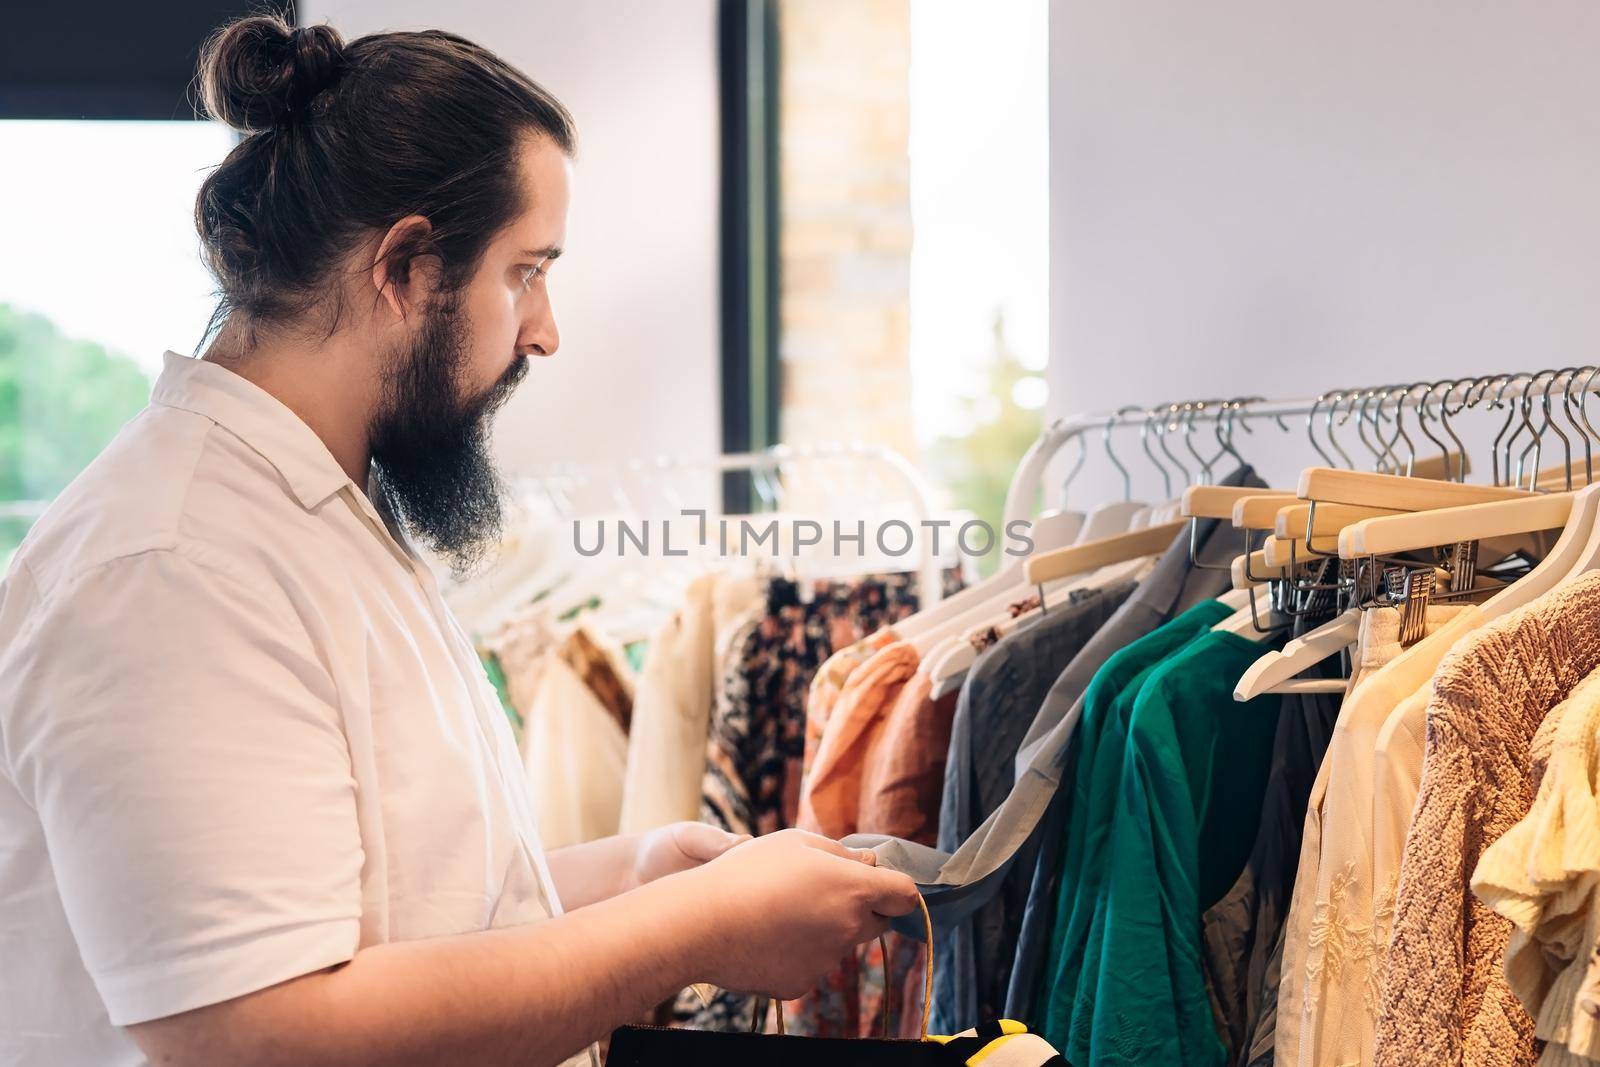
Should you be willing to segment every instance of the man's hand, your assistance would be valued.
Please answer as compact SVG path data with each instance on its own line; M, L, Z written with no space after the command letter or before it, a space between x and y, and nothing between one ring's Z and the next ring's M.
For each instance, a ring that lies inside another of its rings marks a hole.
M696 822L678 822L642 834L638 839L631 875L632 885L636 887L668 875L688 870L715 859L734 847L751 840L750 835L735 835L708 824Z
M888 926L888 920L918 908L918 893L913 879L901 873L877 869L873 853L849 849L832 840L798 830L785 830L736 845L718 858L681 877L706 908L701 927L709 938L705 979L724 988L794 999L812 988L818 978L856 946L880 935Z

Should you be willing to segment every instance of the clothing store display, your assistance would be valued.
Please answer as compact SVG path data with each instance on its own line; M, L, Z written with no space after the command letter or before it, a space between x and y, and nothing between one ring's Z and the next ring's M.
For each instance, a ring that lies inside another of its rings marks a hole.
M1528 750L1541 720L1600 662L1600 572L1565 584L1511 614L1485 624L1453 651L1434 677L1434 696L1428 710L1428 742L1422 782L1404 854L1378 1022L1374 1062L1382 1066L1418 1063L1530 1064L1536 1061L1533 1021L1507 985L1503 961L1511 924L1471 895L1467 881L1487 847L1527 814L1535 795Z
M1227 894L1204 912L1201 929L1204 972L1219 1032L1227 1051L1227 1063L1240 1067L1272 1059L1285 925L1298 862L1305 811L1316 774L1326 752L1341 702L1337 695L1320 693L1283 695L1256 839L1241 874ZM1326 620L1322 614L1297 621L1297 636ZM1326 662L1311 672L1311 677L1335 677L1334 664Z
M1200 400L1052 423L1021 459L1001 521L1028 550L947 603L921 604L961 584L934 540L913 535L914 564L786 537L739 560L707 540L683 552L568 552L573 510L632 499L586 474L508 510L492 576L451 574L412 545L380 476L352 482L305 422L225 368L170 354L152 403L32 528L0 590L0 957L0 1059L146 1067L125 1029L340 965L370 945L540 923L563 912L544 851L695 820L750 837L794 828L857 848L915 883L924 908L888 920L884 938L825 946L837 959L811 990L789 1002L703 985L668 991L610 1038L610 1064L880 1064L1099 1067L1577 1067L1600 1060L1600 496L1583 408L1600 373L1589 368L1324 394L1314 401ZM796 463L866 456L909 485L906 499L882 500L882 479L861 490L873 516L935 514L902 460L883 449L777 449L708 458L707 472L751 471L774 526L796 514ZM1094 433L1122 477L1120 500L1078 501L1025 523L1064 444ZM699 833L614 842L582 856L640 856L603 879L568 854L585 899L697 861ZM1322 466L1267 487L1239 451L1290 427L1301 418ZM1466 449L1447 421L1473 409L1499 411L1500 436L1467 485ZM1130 427L1161 474L1161 489L1116 458ZM159 466L179 473L166 489L136 494L130 472ZM1336 438L1348 420L1372 457L1360 471ZM1460 453L1416 455L1439 429ZM737 879L740 854L711 866Z
M1540 1064L1580 1058L1600 1059L1600 1032L1595 1015L1579 1008L1577 1000L1600 940L1600 796L1595 787L1600 778L1600 672L1592 672L1540 723L1530 750L1540 784L1533 805L1524 818L1486 849L1473 874L1472 890L1484 904L1513 923L1504 958L1507 983L1536 1022L1536 1037L1548 1043Z
M1229 1064L1247 1067L1272 1062L1286 920L1296 872L1306 806L1317 769L1325 754L1339 707L1339 698L1328 694L1291 694L1284 696L1257 837L1244 871L1225 897L1208 909L1201 921L1205 974Z
M1125 603L1088 642L1052 685L1024 740L1018 756L1019 770L1038 754L1051 733L1068 736L1083 711L1084 693L1095 675L1115 653L1198 604L1225 592L1230 576L1216 565L1239 550L1242 543L1237 531L1215 520L1197 520L1193 540L1199 559L1212 565L1196 566L1190 555L1191 539L1187 532L1179 535ZM1034 997L1040 984L1057 905L1058 886L1069 801L1068 790L1060 789L1052 794L1040 828L1038 855L1031 875L1025 868L1016 873L1029 879L1028 895L1004 1010L1008 1016L1038 1024ZM1218 483L1227 487L1264 485L1251 468L1240 466ZM1068 749L1061 747L1057 772L1063 781L1070 780Z
M1076 601L1058 605L1019 628L980 655L964 682L953 722L940 816L939 846L953 854L1007 798L1015 781L1014 762L1028 724L1054 680L1088 639L1131 594L1135 583L1126 582L1105 590L1085 589ZM937 1030L998 1019L1009 978L1009 962L1026 902L1027 880L1010 881L973 915L956 920L936 947L934 1015ZM1007 860L1027 870L1035 844L1031 828Z
M763 579L768 603L716 643L721 652L701 790L702 816L757 833L792 824L875 851L878 863L915 879L936 922L933 1016L940 1031L972 1026L1009 1044L974 1050L991 1062L1028 1044L999 1017L1023 1018L1068 1064L1349 1065L1434 1061L1455 1028L1461 1063L1527 1063L1520 1035L1548 1037L1543 1063L1576 1063L1600 1014L1600 922L1591 877L1548 814L1553 795L1600 796L1573 722L1582 721L1573 644L1553 621L1518 654L1498 646L1478 673L1494 678L1503 706L1480 694L1472 727L1449 683L1453 663L1498 623L1486 604L1532 600L1581 627L1579 563L1588 525L1573 527L1527 595L1496 599L1552 549L1518 524L1593 517L1571 498L1493 494L1470 514L1484 541L1450 545L1454 517L1400 518L1476 495L1397 477L1340 474L1325 484L1335 511L1299 510L1322 552L1291 545L1289 565L1238 564L1258 540L1210 517L1157 539L1141 529L1169 522L1171 507L1103 509L1094 533L1045 549L1043 565L1006 569L977 595L926 617L886 616L873 628L807 617L806 596L784 601L781 580ZM856 1056L889 1032L919 1037L918 1007L904 992L922 965L912 916L895 919L887 959L875 942L848 955L786 1013L800 1055ZM1462 948L1455 988L1434 980L1423 1044L1385 1052L1384 990L1418 990L1419 960L1441 951L1447 928ZM1270 530L1272 500L1206 488L1181 506ZM750 1000L714 990L710 1009L678 1012L707 1030L748 1028ZM1481 888L1520 920L1497 944L1469 896L1471 866L1483 855ZM1335 538L1333 527L1370 502L1376 541L1416 539L1393 554L1359 555L1368 535ZM1476 555L1515 542L1514 565L1477 566ZM1322 471L1301 478L1300 499L1321 500ZM735 1033L747 1056L790 1054ZM1484 979L1486 961L1512 968L1512 983ZM1262 487L1242 464L1223 485ZM1493 840L1527 815L1525 826L1496 854ZM819 584L817 604L848 587ZM1542 433L1530 416L1518 433Z
M1343 705L1308 805L1301 855L1289 917L1276 1025L1276 1054L1283 1063L1370 1062L1376 1009L1375 984L1381 980L1384 943L1376 933L1375 915L1387 916L1393 907L1393 893L1373 884L1374 773L1377 736L1388 718L1405 699L1423 687L1450 647L1477 624L1476 610L1456 605L1428 608L1429 635L1407 650L1399 646L1398 620L1392 609L1365 613L1358 653L1362 677Z
M470 642L445 607L435 579L375 490L371 499L350 480L312 430L271 395L225 368L168 352L149 407L64 491L18 552L0 594L0 848L6 906L0 908L0 1027L9 1060L56 1064L144 1064L125 1026L228 1000L347 960L367 946L537 922L559 912L509 722Z
M1110 837L1126 750L1128 721L1143 683L1157 666L1231 614L1223 604L1207 600L1112 655L1095 675L1084 696L1069 781L1064 849L1058 881L1060 894L1047 957L1053 963L1045 975L1046 991L1039 1006L1040 1032L1055 1045L1066 1043L1080 981L1089 977L1083 966L1095 907L1110 866Z
M1031 945L1039 945L1029 962L1036 967L1054 907L1053 894L1041 908L1039 884L1053 885L1053 871L1042 875L1032 858L1010 870L1020 848L1040 846L1040 825L1058 794L1062 771L1077 723L1078 701L1059 699L1070 689L1061 676L1050 686L1056 696L1042 701L1015 756L1014 784L1000 806L950 854L909 839L865 833L846 840L851 846L874 848L882 864L911 874L928 889L930 906L943 923L957 923L1007 884L1015 885L1017 899L1035 898L1022 910L1034 918L1032 938L1018 934L1019 960ZM1161 560L1146 574L1135 592L1069 663L1064 675L1078 674L1085 686L1096 668L1119 647L1173 613L1226 584L1225 574L1192 567L1187 536L1176 538ZM1235 536L1218 524L1202 523L1198 541L1207 551L1220 548ZM1260 484L1248 467L1229 474L1226 483ZM1012 974L1006 997L1015 1000L1016 976Z
M1109 868L1098 899L1084 961L1085 980L1080 980L1065 1055L1069 1061L1102 1064L1221 1063L1224 1052L1215 1030L1200 959L1200 927L1203 911L1221 898L1239 876L1255 840L1281 701L1270 696L1239 704L1231 698L1234 682L1269 646L1229 632L1209 629L1151 671L1141 686L1129 720L1127 748L1110 835Z

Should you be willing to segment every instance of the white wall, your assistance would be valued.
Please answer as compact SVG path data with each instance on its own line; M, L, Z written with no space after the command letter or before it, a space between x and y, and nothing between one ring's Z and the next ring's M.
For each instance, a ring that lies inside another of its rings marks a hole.
M1051 405L1055 414L1196 397L1309 395L1331 388L1595 362L1600 350L1600 83L1600 7L1582 0L1536 2L1233 0L1201 5L1184 0L1053 0L1051 11ZM1112 485L1102 461L1088 475Z
M563 344L555 358L536 365L497 424L500 456L509 473L549 460L621 460L659 455L706 456L719 451L718 113L714 0L473 0L456 6L421 0L306 0L299 6L304 23L329 22L348 38L384 29L448 28L489 48L552 91L574 113L580 134L566 253L550 283Z

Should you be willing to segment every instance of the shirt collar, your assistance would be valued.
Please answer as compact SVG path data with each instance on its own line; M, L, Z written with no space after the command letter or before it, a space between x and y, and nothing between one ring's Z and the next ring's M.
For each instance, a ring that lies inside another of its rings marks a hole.
M164 367L152 391L152 403L192 412L209 419L231 432L274 467L303 507L314 510L346 485L354 485L315 432L279 400L246 379L220 365L169 351L164 354Z

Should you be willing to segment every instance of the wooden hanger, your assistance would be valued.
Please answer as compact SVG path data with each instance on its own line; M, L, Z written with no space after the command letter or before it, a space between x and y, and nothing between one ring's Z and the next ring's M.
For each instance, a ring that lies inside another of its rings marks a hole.
M1372 554L1382 555L1451 543L1551 528L1566 520L1572 511L1571 498L1522 493L1507 499L1444 509L1368 517L1344 528L1339 537L1340 556L1347 559ZM1330 680L1304 679L1290 691L1285 684L1353 643L1359 630L1360 609L1352 609L1330 623L1288 643L1282 651L1266 653L1243 674L1235 690L1235 699L1243 701L1271 692L1300 691L1337 691ZM1272 537L1263 548L1263 562L1269 567L1288 560L1288 541ZM1296 557L1305 553L1304 541L1294 543Z
M1354 559L1372 555L1384 556L1465 541L1476 541L1564 527L1571 516L1575 493L1527 494L1520 498L1366 519L1345 527L1338 536L1340 558Z
M1352 644L1359 630L1360 610L1353 608L1329 623L1288 643L1282 650L1265 654L1244 673L1235 689L1235 700L1245 701L1267 693L1342 691L1343 683L1336 680L1304 679L1287 688L1289 681ZM1364 526L1405 521L1427 525L1434 532L1441 528L1438 517L1452 510L1459 513L1496 505L1500 502L1461 506L1453 509L1425 510L1420 506L1443 498L1431 492L1442 487L1451 498L1467 495L1456 491L1490 488L1440 482L1424 487L1410 486L1407 495L1390 482L1413 483L1418 480L1383 475L1357 475L1362 479L1377 479L1378 497L1388 504L1404 502L1417 506L1416 512L1397 508L1397 513L1364 518L1340 532L1339 546L1342 550L1351 532ZM1262 547L1262 562L1268 567L1285 565L1294 559L1310 558L1304 540L1272 536ZM1346 494L1351 484L1324 478L1309 486L1303 477L1301 489ZM1545 498L1530 493L1501 490L1501 502L1510 501L1525 507L1530 499L1542 503ZM1463 537L1448 537L1410 547L1417 548L1450 543ZM1319 503L1316 516L1319 529L1326 504ZM1354 472L1328 471L1342 475ZM1347 496L1345 506L1352 507Z
M1600 501L1600 482L1575 493L1572 517L1556 544L1541 563L1554 561L1552 567L1565 567L1566 573L1563 581L1575 580L1600 566ZM1567 539L1569 530L1573 530L1586 519L1590 527L1585 538L1572 538L1584 541L1583 549L1575 553L1565 548L1563 541ZM1521 581L1496 596L1504 596L1535 575L1531 573Z
M1600 508L1599 486L1580 494L1549 494L1515 493L1501 499L1427 511L1364 518L1344 528L1339 535L1340 556L1347 559L1374 554L1385 555L1458 542L1506 536L1563 526L1563 533L1552 552L1532 573L1497 594L1480 609L1492 615L1523 605L1562 581L1567 568L1579 557L1584 538L1574 531L1589 531ZM1282 692L1281 685L1353 642L1359 629L1360 609L1352 609L1328 625L1291 642L1280 652L1266 654L1245 672L1235 690L1236 700L1247 700L1267 692Z
M921 656L925 657L932 648L951 634L963 632L977 621L1026 594L1021 558L1010 558L992 575L894 624L892 628L897 635L912 642ZM1030 532L1035 552L1071 546L1076 540L1086 520L1082 513L1067 511L1046 512L1034 520Z
M1116 535L1047 552L1037 552L1025 561L1024 573L1028 584L1037 585L1074 575L1096 570L1102 567L1164 552L1187 525L1186 520L1150 526L1144 529Z
M1568 515L1554 546L1528 574L1496 593L1478 608L1486 618L1496 618L1522 607L1600 562L1600 491L1600 483L1569 494L1551 494L1550 498L1567 499ZM1503 529L1514 522L1548 523L1556 504L1551 504L1551 512L1527 507L1520 500L1481 505L1489 514L1473 518L1474 528ZM1361 543L1386 543L1399 538L1375 525L1381 520L1370 520L1375 524L1362 533ZM1502 520L1494 517L1493 512L1510 504L1518 505Z
M1342 530L1363 520L1410 513L1406 510L1331 503L1318 503L1314 519L1313 538L1307 541L1308 550L1314 554L1331 555L1338 553L1337 536ZM1311 519L1310 503L1300 502L1280 509L1274 527L1275 536L1306 539L1308 523ZM1569 466L1564 464L1542 469L1538 476L1538 484L1549 489L1558 489L1565 484L1567 472L1571 470L1578 481L1582 481L1584 474L1581 460Z
M1306 550L1305 541L1291 538L1284 539L1269 535L1261 548L1263 561L1268 568L1286 568L1297 562L1309 561L1312 557Z
M1234 700L1243 702L1270 692L1282 692L1279 687L1354 643L1359 632L1361 610L1353 607L1325 625L1287 643L1282 650L1269 652L1257 660L1244 672L1234 690ZM1338 681L1338 689L1316 689L1308 691L1343 691L1345 684L1343 680L1308 679L1303 681L1320 682Z
M1189 487L1181 497L1181 515L1185 518L1207 518L1231 521L1235 504L1242 499L1277 495L1283 498L1286 503L1296 500L1294 493L1283 490L1272 490L1257 488L1201 485Z
M1215 599L1225 606L1237 611L1248 607L1251 595L1255 588L1235 588L1218 595Z
M1304 540L1310 552L1325 555L1337 555L1337 533L1345 527L1365 519L1406 513L1393 510L1331 503L1316 505L1314 538L1308 538L1308 528L1312 518L1312 504L1302 502L1281 508L1277 514L1273 527L1275 536L1282 538L1295 538Z
M1236 528L1273 531L1278 512L1298 499L1278 491L1239 498L1235 503L1231 515L1231 522Z
M1263 552L1259 550L1246 555L1242 554L1234 558L1231 569L1233 590L1244 590L1258 587L1266 581L1288 577L1289 569L1283 566L1273 567L1266 563Z
M1307 469L1302 473L1297 494L1301 500L1315 500L1319 504L1330 503L1404 511L1423 511L1530 496L1529 491L1504 487L1476 485L1321 467Z

